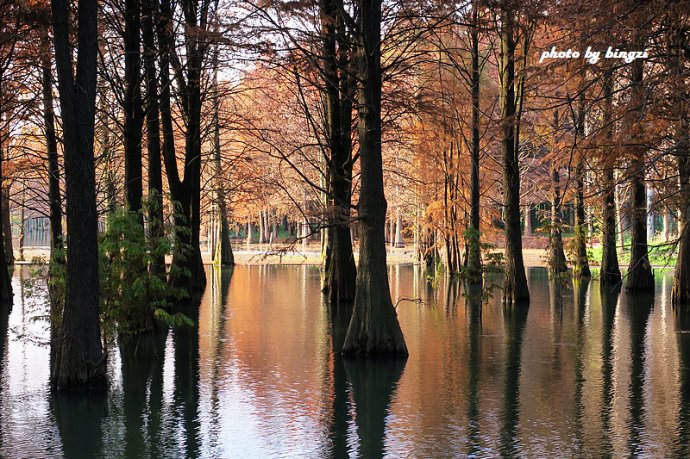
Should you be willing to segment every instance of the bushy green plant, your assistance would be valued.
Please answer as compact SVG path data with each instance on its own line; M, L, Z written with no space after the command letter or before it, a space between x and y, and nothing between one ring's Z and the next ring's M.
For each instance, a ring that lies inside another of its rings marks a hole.
M175 244L179 245L176 249L186 252L186 248L179 248L180 241L173 238L147 238L140 221L140 215L131 211L117 210L108 217L105 232L100 239L99 246L100 292L102 317L106 329L128 334L146 331L154 326L154 317L172 325L191 322L179 313L170 315L168 311L173 301L180 301L189 296L184 289L168 285L165 271L157 272L150 268L155 259L172 253ZM174 266L170 269L182 269Z

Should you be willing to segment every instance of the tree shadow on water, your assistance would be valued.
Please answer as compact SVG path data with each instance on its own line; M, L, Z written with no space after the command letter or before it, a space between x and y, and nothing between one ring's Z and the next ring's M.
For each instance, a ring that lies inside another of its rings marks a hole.
M385 435L386 421L393 393L401 377L406 363L406 359L348 359L343 360L345 370L352 389L352 396L355 406L355 422L359 439L359 457L383 457L385 452Z
M520 416L520 384L521 362L522 338L529 310L528 304L516 304L511 306L504 306L503 310L504 318L504 326L506 338L504 386L504 403L501 415L502 422L500 432L499 452L503 456L514 457L520 454L517 433Z

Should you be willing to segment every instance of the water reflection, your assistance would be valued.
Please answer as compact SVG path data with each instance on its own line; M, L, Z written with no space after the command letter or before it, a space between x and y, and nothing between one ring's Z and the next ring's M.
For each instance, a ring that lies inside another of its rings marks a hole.
M15 308L0 326L0 457L266 457L277 456L322 457L556 456L563 457L645 455L686 457L690 452L690 318L674 315L667 301L670 282L659 279L656 297L633 296L601 288L597 281L549 280L545 269L528 272L532 299L529 307L503 308L500 293L486 300L480 287L445 280L436 288L429 287L423 271L405 265L390 270L393 298L410 353L407 361L344 361L339 355L352 308L331 306L321 297L318 267L240 266L233 270L208 268L209 287L201 298L183 310L198 323L193 327L181 327L121 341L109 350L110 389L104 397L51 395L48 389L48 347L19 336L41 337L40 322L31 320L44 307L31 296L20 297L19 275L14 277Z
M501 415L502 421L500 436L499 451L504 456L516 456L520 451L519 442L517 436L518 424L520 420L520 383L522 339L529 309L526 305L504 306L505 352L504 401Z
M386 420L389 415L389 405L395 389L405 367L406 359L356 359L348 358L343 361L346 373L352 388L352 396L355 406L355 420L359 445L357 452L359 457L382 457L384 453L385 440Z
M680 396L679 405L677 408L678 416L678 435L674 451L675 457L686 457L690 456L690 311L676 311L675 314L676 333L679 353L679 392Z
M601 354L602 382L601 389L602 399L601 403L602 439L602 453L607 456L611 456L613 452L613 446L611 436L611 420L613 408L614 390L613 382L614 352L615 345L613 339L614 323L620 291L620 285L613 288L607 286L601 285L600 292L602 331L602 350Z

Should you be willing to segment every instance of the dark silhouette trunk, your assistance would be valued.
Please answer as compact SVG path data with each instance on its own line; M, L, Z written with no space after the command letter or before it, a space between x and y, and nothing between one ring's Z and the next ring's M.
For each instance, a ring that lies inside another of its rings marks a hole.
M324 289L331 302L353 302L355 294L356 270L350 234L350 215L352 187L352 156L351 133L352 101L354 94L354 81L351 76L350 61L350 47L346 40L343 22L340 11L343 7L342 0L321 0L324 70L324 88L326 103L326 138L329 157L326 158L327 196L327 221L324 266Z
M214 262L219 261L222 266L233 266L235 263L229 236L228 217L222 167L221 162L220 129L219 114L220 107L218 77L218 49L216 48L213 58L213 69L214 73L213 78L212 98L213 110L213 134L212 141L214 168L214 186L215 198L218 211L216 225L218 225L218 235L217 246L212 248L212 259Z
M644 180L645 169L644 164L644 139L641 134L635 134L632 139L633 145L629 148L634 152L630 166L631 173L630 182L632 193L631 257L625 285L625 289L629 291L645 292L654 290L654 278L648 257L647 234L647 209L646 192ZM638 122L639 111L644 110L642 103L644 94L642 86L643 68L643 60L638 60L632 63L632 82L633 102L639 104L639 109L634 110L628 116L634 116L634 122Z
M514 26L511 13L503 11L501 17L499 64L500 102L501 112L501 139L500 143L503 166L504 216L506 229L505 268L505 280L503 288L503 300L507 303L530 300L522 253L522 243L520 221L520 178L518 152L519 136L517 128L518 114L516 107L515 80L515 49Z
M55 130L52 85L52 73L50 56L47 50L42 56L42 85L44 110L43 114L48 164L49 198L50 242L50 256L52 260L56 260L56 251L62 248L62 212L60 190L60 172L57 147L57 139ZM46 50L49 49L49 37L45 36Z
M52 0L55 49L63 125L64 139L68 234L67 239L66 292L59 333L58 347L51 376L52 385L59 390L72 389L106 388L106 355L101 344L98 290L98 263L97 222L93 146L96 85L97 79L96 66L97 52L97 18L98 2L94 0L80 0L78 12L78 57L76 76L72 72L72 53L69 40L69 6L67 0Z
M155 63L157 50L154 41L154 0L146 0L141 3L142 21L142 37L144 53L144 66L146 90L145 108L147 141L148 171L148 237L152 240L159 240L164 237L163 216L163 198L161 160L161 145L159 123L159 115L158 92ZM152 254L153 258L150 267L152 273L163 273L165 269L164 254Z
M576 218L574 235L575 253L575 263L573 271L574 275L583 278L587 279L591 278L591 272L589 266L587 251L587 236L585 215L584 192L584 152L577 150L577 163L575 169L576 201L575 216ZM584 139L585 133L584 127L585 117L585 108L584 89L581 89L578 101L576 125L576 133L577 139Z
M143 114L140 87L141 78L140 73L141 62L140 49L140 2L136 0L125 0L124 11L125 28L124 33L125 72L124 79L124 131L125 183L125 193L128 210L139 213L142 205L142 150L141 146L142 138ZM139 216L139 220L143 225L143 216Z
M391 298L387 273L385 236L386 200L384 195L381 150L381 55L380 46L381 0L360 0L359 73L360 80L359 97L359 116L358 127L360 147L361 184L359 205L360 239L360 265L358 269L353 313L343 348L343 354L357 356L406 356L408 352Z
M183 288L190 292L204 290L206 283L206 278L199 244L200 236L201 147L201 77L203 60L208 44L200 39L199 28L205 28L209 4L205 3L199 12L198 0L185 0L182 6L185 21L187 58L186 67L176 66L176 79L180 85L183 113L186 121L184 171L184 179L180 180L174 146L170 105L170 92L169 65L171 61L171 51L174 45L173 39L170 34L172 13L169 0L165 0L160 3L159 41L161 49L161 115L163 119L164 141L163 153L170 191L177 210L174 220L175 228L187 228L176 232L177 241L172 262L178 269L170 273L169 281L171 285ZM202 18L200 24L197 14ZM191 275L185 275L186 269Z
M5 251L4 242L0 246L0 308L3 308L6 304L11 306L13 298L11 282L7 260L5 256ZM0 129L0 180L3 176L2 171L2 165L5 154L5 148L6 142L4 129ZM0 68L0 98L2 95L3 72ZM0 222L4 220L4 215L5 211L4 206L0 205ZM0 123L4 120L1 105L0 107ZM5 313L3 310L1 313Z
M600 153L602 156L601 163L603 167L603 190L602 227L602 258L600 280L602 284L618 284L621 280L621 274L618 261L616 245L616 202L615 195L616 187L614 179L614 154L609 150L613 148L613 131L612 70L608 69L604 77L604 84L603 88L604 102L603 118L604 140L605 144L602 148Z
M13 252L12 231L11 226L10 203L10 184L8 183L2 187L1 205L2 209L1 221L2 223L3 241L5 253L5 260L8 265L13 265L15 260ZM5 155L5 159L7 158L6 151L4 151Z
M466 237L467 251L467 263L469 280L477 282L481 280L480 220L480 199L479 166L480 136L479 130L480 100L480 78L479 57L478 14L477 5L473 3L473 22L470 32L472 51L471 73L472 91L471 95L472 103L472 130L470 160L471 165L470 184L470 226L473 231Z

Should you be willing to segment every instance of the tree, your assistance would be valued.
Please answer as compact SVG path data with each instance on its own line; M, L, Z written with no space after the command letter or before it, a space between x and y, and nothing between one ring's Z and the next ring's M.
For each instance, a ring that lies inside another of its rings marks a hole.
M357 276L354 309L343 347L343 354L354 356L406 356L408 352L391 298L386 263L385 220L387 203L384 194L381 149L381 0L360 0L358 49L359 55L359 106L358 129L360 148L361 186L359 203L360 241L360 264Z
M631 95L632 107L627 116L631 135L630 144L628 148L631 154L631 163L629 167L629 177L632 194L632 209L631 256L625 285L625 289L629 291L650 291L654 289L654 280L648 255L647 236L647 207L644 177L646 169L644 161L645 149L644 131L641 120L644 116L644 95L645 91L642 85L643 77L643 60L635 60L631 66Z
M154 17L157 12L153 7L158 3L154 0L146 0L141 3L143 52L144 60L144 73L146 89L145 109L148 165L148 218L149 238L156 240L164 237L163 218L163 197L161 152L159 107L158 98L158 88L155 63L157 50L154 40ZM165 272L165 260L162 254L154 258L150 268L154 272Z
M125 62L124 91L124 129L123 133L124 141L126 202L129 210L135 212L141 211L142 203L142 131L144 116L142 105L140 85L141 81L141 74L140 33L141 27L140 0L126 0L124 8L124 58Z
M163 154L170 192L179 209L174 218L176 231L180 241L173 256L173 264L178 268L171 273L169 281L173 286L182 287L191 292L204 290L206 280L200 248L201 160L201 137L202 81L203 65L210 42L206 37L211 0L185 0L181 2L184 24L186 61L183 65L175 49L175 41L172 35L172 13L170 0L161 0L160 5L160 18L158 26L160 52L161 112L164 139ZM185 138L184 171L182 179L178 169L173 133L172 113L170 107L171 96L169 70L172 65L181 100L181 110L184 118Z
M600 280L602 284L618 284L621 279L616 247L616 211L614 174L615 170L615 159L612 151L614 127L613 122L613 96L612 91L613 69L609 68L605 70L603 78L603 110L602 121L603 145L599 147L601 157L600 162L603 173L602 237L602 258L600 274Z
M95 179L93 149L96 87L97 40L98 36L97 24L98 0L79 0L77 14L78 18L76 75L73 71L72 52L70 41L70 21L69 2L65 0L51 0L54 32L55 55L58 77L64 137L65 165L68 233L67 237L66 292L60 326L55 363L51 368L51 384L59 390L73 390L93 388L106 388L106 355L101 344L98 289L98 266L97 217L95 194Z
M351 135L352 101L354 94L354 80L350 66L350 47L342 16L344 9L342 0L320 0L322 33L323 39L323 72L325 100L325 133L328 152L326 174L327 187L326 232L327 241L325 250L324 265L325 278L324 289L332 302L351 302L355 295L356 270L353 253L349 223L352 193L352 169L353 165Z
M520 223L520 176L518 155L519 139L519 125L521 110L522 90L516 82L515 75L516 28L515 17L516 12L503 7L500 12L500 20L501 24L499 34L500 47L499 58L499 78L501 125L501 137L500 144L503 167L504 216L506 229L505 268L505 280L503 288L503 299L506 304L530 299L522 253L522 239ZM518 90L516 95L516 85Z

